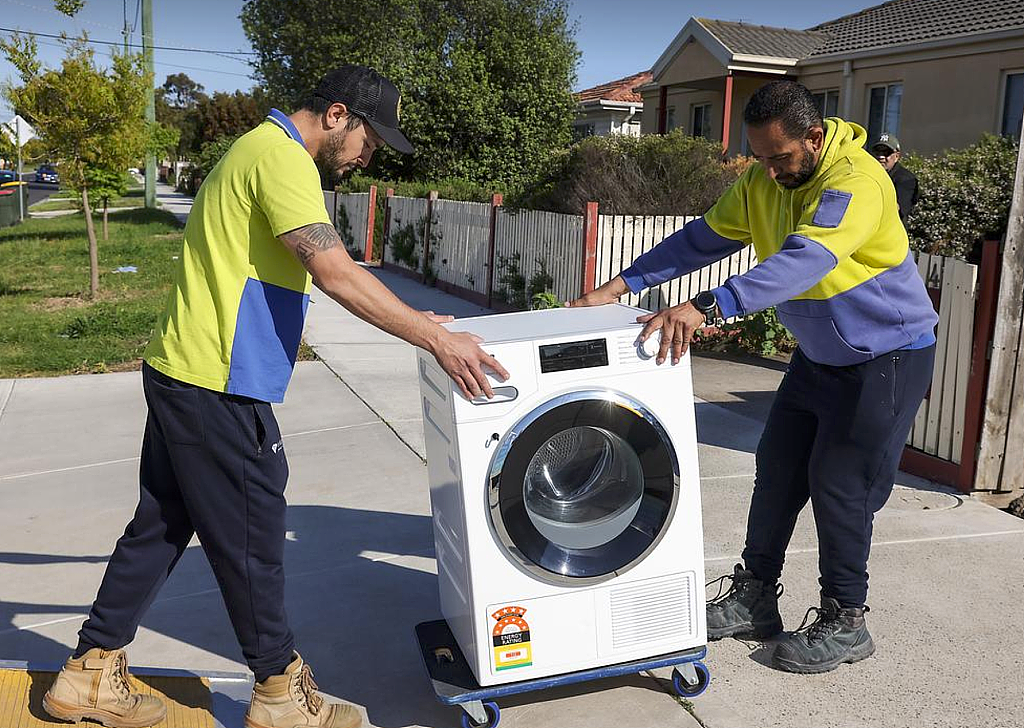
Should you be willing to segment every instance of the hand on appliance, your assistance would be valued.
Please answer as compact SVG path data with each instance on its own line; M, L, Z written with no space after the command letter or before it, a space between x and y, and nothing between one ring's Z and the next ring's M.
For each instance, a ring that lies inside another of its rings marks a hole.
M479 345L484 341L481 337L465 332L451 332L445 331L431 349L437 362L458 386L467 399L471 399L483 393L490 399L494 394L484 369L485 366L504 382L509 378L508 373L497 360L482 350Z
M616 302L623 295L630 292L628 287L620 275L616 277L594 290L577 299L566 303L566 307L581 307L598 306Z
M662 364L671 352L671 363L675 366L686 352L695 331L705 324L705 315L690 302L685 303L654 313L637 317L637 322L646 324L638 337L641 342L645 341L657 331L661 329L661 344L655 361L658 365Z

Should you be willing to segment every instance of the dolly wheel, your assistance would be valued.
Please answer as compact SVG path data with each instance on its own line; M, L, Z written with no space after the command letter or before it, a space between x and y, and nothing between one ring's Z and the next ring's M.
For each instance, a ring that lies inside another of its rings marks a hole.
M484 701L483 705L488 717L487 723L477 723L468 713L463 712L461 719L461 724L462 728L496 728L500 721L500 708L494 701Z
M686 698L694 697L703 693L708 687L710 680L710 675L708 669L702 662L697 661L692 663L697 673L697 683L692 685L686 682L678 669L673 669L672 676L673 687L679 696Z

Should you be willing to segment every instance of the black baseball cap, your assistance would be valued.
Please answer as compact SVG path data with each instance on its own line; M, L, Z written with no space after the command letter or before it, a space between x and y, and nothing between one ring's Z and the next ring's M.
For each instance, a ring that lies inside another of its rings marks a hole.
M895 135L886 132L881 134L871 147L872 151L876 151L880 149L887 149L891 152L901 151L900 143L898 139Z
M345 65L326 74L321 80L313 93L331 103L343 103L350 112L364 119L387 144L400 153L408 154L413 152L413 146L399 129L401 96L396 86L389 80L371 68L357 65Z

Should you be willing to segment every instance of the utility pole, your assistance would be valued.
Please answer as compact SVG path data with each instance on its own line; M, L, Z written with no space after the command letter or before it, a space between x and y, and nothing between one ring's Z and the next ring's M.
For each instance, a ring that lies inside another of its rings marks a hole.
M142 35L144 51L144 59L146 71L155 79L153 50L152 0L142 0ZM145 207L150 208L156 208L156 155L149 151L146 156L145 181ZM155 98L152 80L147 91L146 114L146 121L151 124L155 122Z
M124 26L122 31L124 42L124 53L126 57L129 53L129 34L130 36L129 25L127 15L127 0L123 0L123 16Z

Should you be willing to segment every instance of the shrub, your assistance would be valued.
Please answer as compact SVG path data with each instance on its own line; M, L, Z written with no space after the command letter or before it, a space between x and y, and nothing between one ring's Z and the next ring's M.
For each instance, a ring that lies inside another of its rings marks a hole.
M919 177L920 199L906 222L912 247L921 252L966 258L975 241L985 236L1002 234L1007 227L1018 149L1017 142L1008 137L984 135L978 143L962 149L947 150L932 156L907 155L902 163Z
M768 357L791 352L797 347L797 341L780 321L774 308L769 308L720 327L709 329L698 329L694 339L694 345L700 350L739 354L750 354L763 357Z
M549 161L549 174L506 203L513 206L579 214L589 200L598 202L602 213L636 215L703 214L752 162L747 157L723 161L721 145L717 142L688 136L676 130L666 135L645 135L638 137L620 135L588 137Z

